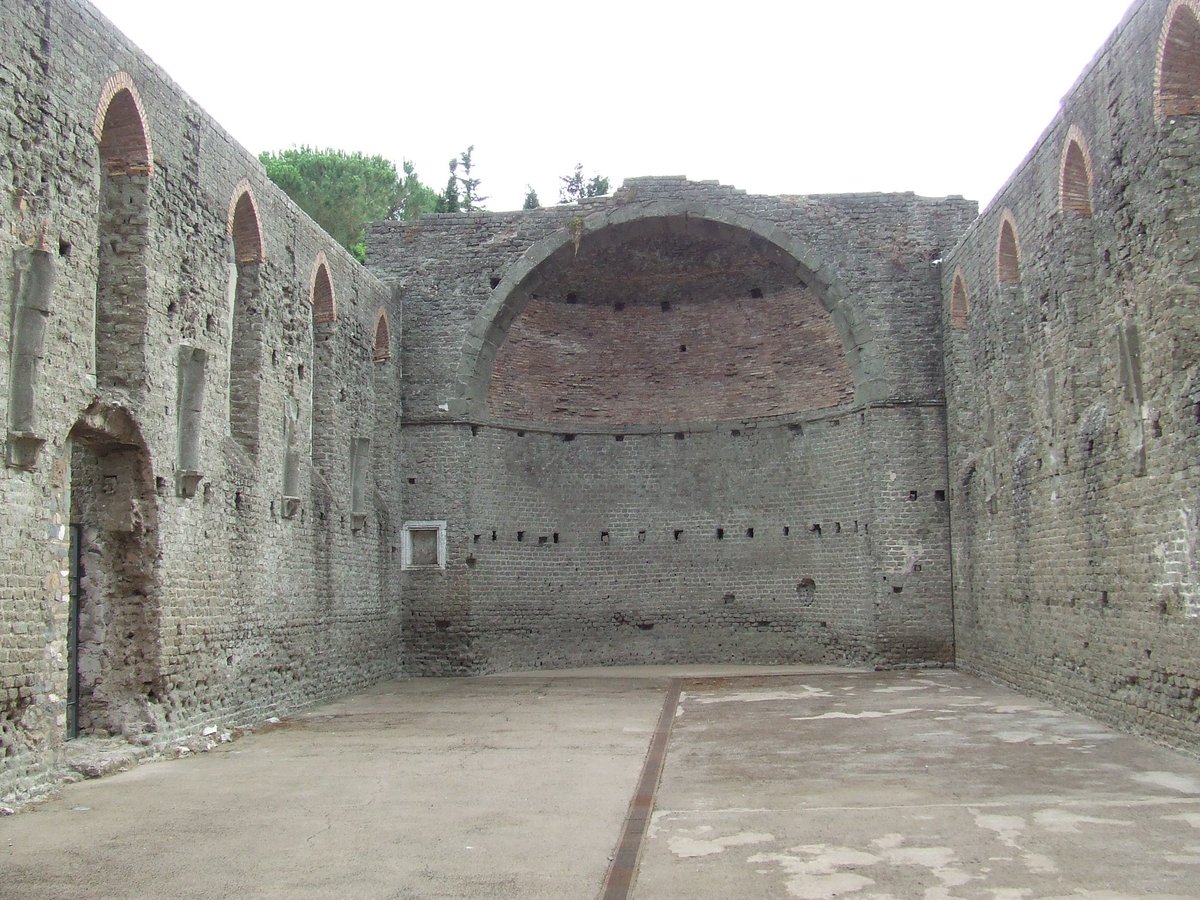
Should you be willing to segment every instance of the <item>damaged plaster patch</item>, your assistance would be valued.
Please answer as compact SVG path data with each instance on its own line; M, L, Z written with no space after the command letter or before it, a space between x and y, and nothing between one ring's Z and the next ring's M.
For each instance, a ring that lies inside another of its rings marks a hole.
M912 692L916 692L929 690L931 686L925 685L914 684L910 685L899 685L888 687L871 689L871 693L878 694L888 694Z
M1022 853L1021 860L1031 873L1039 875L1057 874L1059 870L1057 863L1050 857L1044 854L1025 851L1018 839L1026 829L1028 824L1024 817L978 813L972 810L976 826L984 830L995 832L1001 843Z
M681 694L680 703L685 699L692 703L703 704L734 702L800 701L830 697L829 691L801 684L798 690L786 691L782 690L744 691L732 693L700 696Z
M773 863L779 865L789 877L786 882L789 895L806 900L822 900L856 892L875 883L873 879L853 872L838 871L841 867L854 868L873 865L881 861L881 857L849 848L813 845L790 848L794 855L781 853L757 854L749 858L749 863Z
M1024 854L1022 858L1026 866L1033 874L1044 875L1050 875L1059 873L1059 868L1055 861L1047 855L1029 852Z
M1168 862L1183 865L1200 865L1200 847L1194 846L1183 847L1187 854L1164 853L1164 859Z
M1108 819L1081 815L1058 809L1040 810L1033 815L1036 823L1048 831L1061 834L1079 833L1079 825L1108 825L1130 827L1135 823L1129 820Z
M909 714L923 710L916 708L908 708L889 711L866 711L858 713L830 712L814 716L802 717L793 717L792 721L806 721L830 719L849 719L853 720L874 719Z
M1131 775L1134 780L1140 783L1175 791L1180 793L1200 795L1200 779L1191 776L1187 776L1169 772L1144 772Z
M804 845L790 848L790 853L760 854L750 857L749 863L777 863L788 875L787 888L791 896L813 900L822 900L860 891L877 882L858 871L863 868L880 865L926 869L942 884L939 888L930 888L924 893L928 897L949 897L948 891L979 878L951 865L956 861L955 849L947 847L903 847L904 835L892 833L872 842L878 852L866 852L852 848L823 845Z
M1044 732L1012 730L995 732L996 739L1004 743L1014 744L1021 743L1030 743L1036 746L1064 746L1076 743L1076 739L1062 735L1049 735Z
M1162 817L1167 821L1182 821L1194 828L1200 829L1200 813L1184 813L1182 814Z
M1002 843L1011 848L1020 849L1016 839L1027 827L1027 822L1023 817L973 813L977 827L986 830L995 832Z
M720 837L710 838L701 836L711 834L715 829L711 826L701 826L678 833L668 838L668 847L679 858L696 858L719 854L730 848L770 842L776 838L770 834L746 832Z

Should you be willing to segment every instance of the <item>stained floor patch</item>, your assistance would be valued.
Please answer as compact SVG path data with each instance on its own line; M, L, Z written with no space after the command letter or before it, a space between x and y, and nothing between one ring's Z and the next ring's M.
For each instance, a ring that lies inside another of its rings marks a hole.
M785 676L756 684L710 682L686 687L687 714L675 718L632 896L646 898L733 896L816 898L851 897L999 898L1155 896L1194 897L1200 857L1200 763L957 672Z

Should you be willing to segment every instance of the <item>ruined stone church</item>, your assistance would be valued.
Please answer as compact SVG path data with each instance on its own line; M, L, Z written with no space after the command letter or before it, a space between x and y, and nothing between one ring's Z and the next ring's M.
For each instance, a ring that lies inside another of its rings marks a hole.
M284 714L387 678L634 663L825 663L861 666L957 666L1197 754L1200 742L1200 0L1139 0L1063 101L1061 111L992 204L901 194L769 197L680 178L630 178L611 196L535 211L436 215L373 226L363 268L269 182L258 162L84 0L1 0L2 238L0 552L0 799L29 797L54 781L72 738L113 735L146 747Z

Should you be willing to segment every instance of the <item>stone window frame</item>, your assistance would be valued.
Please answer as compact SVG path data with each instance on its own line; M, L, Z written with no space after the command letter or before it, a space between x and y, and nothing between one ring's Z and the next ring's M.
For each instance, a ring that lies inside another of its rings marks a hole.
M446 569L447 549L447 520L414 520L404 522L401 531L401 570L415 569L420 570L442 570ZM412 531L437 530L437 565L419 565L413 563Z

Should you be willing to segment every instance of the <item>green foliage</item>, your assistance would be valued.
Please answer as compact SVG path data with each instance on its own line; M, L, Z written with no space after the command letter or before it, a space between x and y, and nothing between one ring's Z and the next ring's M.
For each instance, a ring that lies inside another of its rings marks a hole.
M540 202L536 191L531 185L527 185L527 192L524 199L523 210L531 210L540 208Z
M582 163L577 163L573 172L567 176L560 176L559 204L568 204L577 202L581 199L603 196L609 192L609 180L607 176L594 175L585 181Z
M455 176L453 168L456 160L451 160L451 175L444 190L438 197L435 209L438 213L449 212L460 212L461 200L459 193L458 180Z
M320 150L309 147L299 147L272 153L266 151L259 156L268 175L300 208L361 261L365 258L364 228L367 223L385 219L415 220L423 212L432 211L437 199L436 192L421 183L409 161L403 163L404 179L399 177L394 163L380 156L369 156L330 149Z
M472 144L456 157L449 161L450 176L445 189L439 197L437 207L437 212L470 212L480 210L487 197L479 195L478 191L481 180L472 176L473 161L472 156L474 148Z
M415 221L424 213L434 211L437 205L438 195L436 191L419 180L412 162L404 159L402 166L404 177L400 183L400 201L398 215L394 212L391 217L410 222Z

